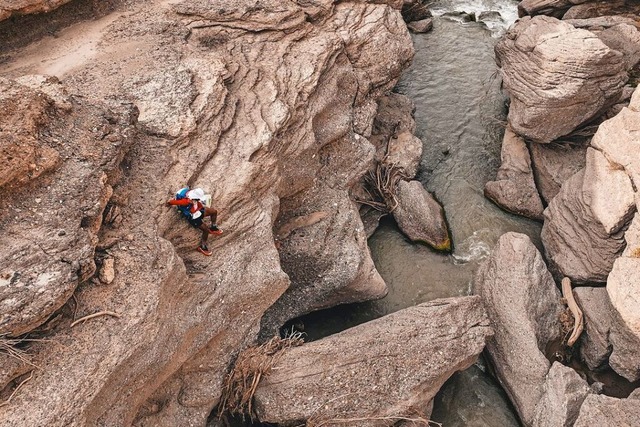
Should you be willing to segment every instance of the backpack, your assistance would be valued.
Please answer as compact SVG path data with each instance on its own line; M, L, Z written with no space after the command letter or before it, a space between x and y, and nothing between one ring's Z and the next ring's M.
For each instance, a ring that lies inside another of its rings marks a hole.
M190 189L187 185L187 187L181 188L176 194L174 199L178 200L186 198L186 194ZM186 205L188 206L176 206L181 213L187 218L191 218L190 206Z

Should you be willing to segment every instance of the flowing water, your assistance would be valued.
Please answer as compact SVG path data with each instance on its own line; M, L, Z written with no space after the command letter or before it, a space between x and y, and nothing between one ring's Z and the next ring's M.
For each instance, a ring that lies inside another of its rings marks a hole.
M525 233L539 246L540 224L502 211L483 196L483 189L486 182L495 178L500 162L500 150L505 114L505 100L501 93L495 65L493 48L501 32L517 18L517 1L505 0L448 1L433 2L434 28L430 33L412 35L416 52L412 66L403 76L395 90L410 97L416 104L417 135L423 140L424 150L418 179L443 204L451 231L454 250L450 255L439 254L424 246L414 244L407 240L392 220L385 220L368 242L377 268L389 287L389 295L382 300L338 307L309 315L301 319L311 340L413 305L439 298L470 294L472 278L479 264L491 251L500 236L509 230ZM436 399L434 418L448 426L517 426L518 422L503 392L479 365L453 377L443 388ZM479 15L488 11L498 11L500 15L493 13ZM481 15L487 22L476 22ZM475 19L468 23L470 14Z

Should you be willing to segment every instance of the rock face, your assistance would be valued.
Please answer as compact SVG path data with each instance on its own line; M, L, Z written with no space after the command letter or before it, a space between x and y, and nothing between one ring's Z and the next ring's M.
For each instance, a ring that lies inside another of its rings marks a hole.
M615 260L625 247L624 232L635 210L635 194L630 179L623 169L612 163L599 151L589 148L587 152L585 168L566 181L558 195L553 199L544 213L545 221L542 231L542 240L550 263L562 274L579 283L590 282L605 282Z
M605 288L583 287L578 287L574 289L576 301L583 312L585 329L580 339L580 355L590 369L595 370L605 363L611 352L611 346L609 337L612 326L612 308Z
M591 0L524 0L519 3L518 7L519 15L521 16L530 15L532 16L540 14L554 15L558 14L562 15L562 12L574 5L584 3Z
M542 427L568 427L572 426L577 418L581 405L590 392L587 382L574 370L555 361L550 369L545 383L543 389L543 396L536 408L536 414L533 422L533 426Z
M452 374L473 364L484 347L485 341L492 333L480 297L462 297L434 301L406 309L317 341L287 350L274 367L272 373L261 381L255 396L256 410L261 421L282 424L313 419L320 421L349 418L366 418L369 426L394 426L400 417L412 418L424 414L424 409L442 385Z
M511 212L531 218L541 220L544 209L534 181L530 155L524 140L513 132L510 128L507 128L503 139L501 155L502 164L497 173L496 181L486 182L484 195L500 206Z
M514 233L505 233L499 240L492 254L479 269L474 280L474 293L481 296L486 307L491 324L496 334L487 342L487 349L498 379L506 391L525 425L531 425L534 418L536 406L544 394L543 386L550 368L550 363L543 353L550 342L560 338L559 316L562 310L559 292L547 268L541 255L526 235Z
M585 166L587 146L580 145L574 146L557 144L553 143L549 144L542 144L532 143L529 145L534 176L538 191L547 204L558 194L563 183L569 178Z
M508 119L510 125L516 133L537 142L547 143L567 134L616 103L627 80L623 55L609 48L595 35L589 31L577 29L566 23L550 17L537 16L533 18L525 17L512 26L495 48L497 60L506 90L509 94L511 101Z
M399 181L397 190L398 207L393 211L393 215L402 231L413 241L426 243L438 250L443 250L447 251L451 249L449 234L442 206L428 192L419 181Z
M90 280L76 289L77 318L108 309L120 317L99 316L72 327L74 303L66 304L40 327L48 339L29 348L37 369L8 405L0 407L0 425L103 426L203 425L219 398L222 380L236 354L256 339L263 315L292 284L280 259L294 252L307 231L308 245L333 255L319 266L316 259L298 260L303 269L327 272L344 287L324 296L335 301L353 298L349 287L370 290L381 284L370 262L363 233L348 192L373 157L373 147L364 135L372 123L377 97L391 89L413 55L411 40L398 9L383 2L296 3L239 1L233 2L184 0L176 2L126 2L127 11L86 22L39 44L36 51L11 52L20 64L0 64L3 88L1 99L14 99L15 111L2 109L2 130L10 130L11 139L2 138L2 155L16 159L14 140L26 157L1 170L0 204L2 246L16 249L1 252L2 286L2 304L13 304L12 297L32 284L61 293L56 300L63 305L79 282L93 275L93 258L113 258L116 271L112 283L99 285ZM164 202L185 184L211 191L225 235L208 240L214 255L206 258L195 251L200 235ZM26 73L56 74L71 94L59 105L48 89L24 89L27 84L10 80ZM37 293L32 312L21 320L3 311L2 324L12 333L28 332L54 312L54 307L35 308ZM24 366L4 365L1 389L26 372ZM324 231L341 243L334 252L314 239ZM118 103L121 98L132 101L141 110L135 139L127 138L135 120L134 105ZM276 247L275 232L289 223L290 235ZM29 197L15 201L15 189ZM26 262L41 275L32 278ZM307 216L322 210L328 217ZM349 264L341 265L340 256L348 256Z
M579 416L573 427L587 427L596 426L608 427L631 426L640 425L640 401L636 398L618 399L601 395L590 395L585 400L580 410Z
M0 335L20 336L40 325L69 299L79 283L92 276L95 271L94 252L98 239L97 235L102 223L102 213L113 192L112 187L117 181L119 165L133 141L135 112L131 106L110 106L99 104L75 103L62 92L62 87L53 79L33 77L21 83L0 78L0 107L4 113L0 118L0 152L5 166L0 174L0 196L3 214L0 229L0 308Z
M3 1L0 5L0 21L4 20L14 15L22 15L47 12L55 9L62 5L72 1L70 0L12 0L8 1Z

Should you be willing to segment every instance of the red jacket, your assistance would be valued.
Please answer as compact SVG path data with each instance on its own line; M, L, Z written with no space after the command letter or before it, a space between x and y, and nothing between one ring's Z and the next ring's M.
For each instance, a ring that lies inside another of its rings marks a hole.
M189 206L189 210L192 214L196 212L204 209L205 207L200 201L188 199L189 198L184 198L179 200L173 199L169 200L169 204L173 205L182 206Z

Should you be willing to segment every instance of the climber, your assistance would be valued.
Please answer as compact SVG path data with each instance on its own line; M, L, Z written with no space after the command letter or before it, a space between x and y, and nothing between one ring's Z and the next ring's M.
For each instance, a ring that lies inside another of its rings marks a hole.
M222 230L218 228L216 223L218 211L216 209L208 207L203 203L206 197L204 192L201 188L197 188L190 190L187 186L178 191L175 197L168 201L166 206L177 206L180 211L190 224L202 231L202 235L200 244L197 250L207 256L212 256L212 251L207 248L207 241L209 234L218 235L222 234ZM210 217L212 226L208 227L204 222L205 217Z

